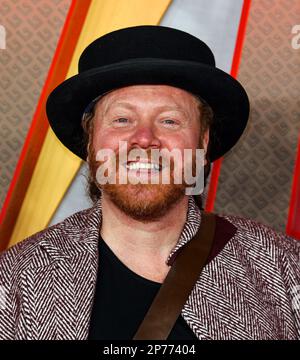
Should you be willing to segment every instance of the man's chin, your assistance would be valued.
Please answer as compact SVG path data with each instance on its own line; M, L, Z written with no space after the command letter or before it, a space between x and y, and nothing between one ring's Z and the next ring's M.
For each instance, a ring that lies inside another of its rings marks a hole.
M103 192L113 203L116 206L127 215L136 220L146 222L155 221L163 216L177 203L182 199L185 193L185 189L183 186L175 185L138 184L134 185L130 184L118 185L107 184L101 186Z

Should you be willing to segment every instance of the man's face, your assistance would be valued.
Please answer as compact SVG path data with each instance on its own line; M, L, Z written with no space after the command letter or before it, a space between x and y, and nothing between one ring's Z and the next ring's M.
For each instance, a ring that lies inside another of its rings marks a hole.
M137 177L141 179L161 176L162 170L139 168L141 163L151 162L150 153L151 149L171 151L175 149L181 153L183 158L184 149L190 149L194 151L199 148L200 138L200 114L199 103L193 95L181 89L164 85L136 85L122 88L112 91L100 99L95 108L95 112L92 141L92 152L89 156L90 160L91 171L95 174L101 162L96 161L96 155L99 150L110 149L117 155L117 177L119 172L118 163L118 158L123 150L119 146L120 141L126 142L128 154L133 149L147 151L146 155L136 161L128 161L126 166L129 176ZM168 209L179 201L184 195L185 183L179 184L174 183L174 165L171 158L171 184L163 184L160 177L158 184L145 183L133 184L109 184L101 185L104 195L108 196L120 209L136 219L147 221L154 220L163 215ZM209 136L208 131L205 132L202 143L204 149L206 150ZM183 169L183 164L179 164L181 169Z

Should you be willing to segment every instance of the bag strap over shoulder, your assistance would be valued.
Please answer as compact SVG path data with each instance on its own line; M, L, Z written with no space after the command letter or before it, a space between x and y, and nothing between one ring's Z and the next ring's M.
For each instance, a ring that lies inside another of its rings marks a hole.
M211 250L215 231L215 226L216 222L214 214L210 213L201 212L201 222L199 230L193 238L184 246L182 250L177 256L161 287L153 301L145 317L135 335L133 340L166 340L170 333L176 321L180 315L181 311L189 296L195 284L198 279L203 268L206 263Z

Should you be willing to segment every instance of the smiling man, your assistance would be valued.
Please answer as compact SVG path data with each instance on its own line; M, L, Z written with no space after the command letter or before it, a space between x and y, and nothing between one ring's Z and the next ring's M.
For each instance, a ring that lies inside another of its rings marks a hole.
M249 112L248 98L242 86L228 74L216 68L212 52L202 41L182 31L158 26L140 26L115 31L96 40L85 49L79 60L79 74L65 81L50 94L47 104L47 112L50 124L56 135L69 150L88 162L90 170L89 191L94 204L92 208L75 214L63 221L27 239L1 254L0 263L0 284L5 299L0 309L0 339L130 339L134 337L148 310L177 260L198 234L203 230L206 215L202 211L198 193L186 191L191 185L190 179L207 178L211 162L222 156L235 145L245 129ZM255 222L237 217L216 215L214 236L208 258L167 338L168 340L201 339L300 339L300 302L298 294L300 283L300 247L297 241ZM197 160L200 149L203 155L202 162ZM184 175L187 170L191 174L187 179Z
M144 220L157 219L169 212L173 203L178 203L176 213L180 212L178 208L183 208L185 216L187 208L187 198L183 196L186 185L183 181L178 184L174 184L174 178L166 183L162 183L163 178L168 180L163 173L171 167L166 165L161 169L162 163L167 163L158 159L151 162L151 151L163 149L166 156L166 150L170 155L176 148L183 161L184 149L195 150L201 146L207 151L209 132L207 128L200 130L201 119L201 103L194 96L183 90L169 86L161 85L136 85L122 88L111 92L98 101L94 118L92 119L93 127L90 138L92 172L96 179L96 171L99 165L95 158L99 150L106 149L111 149L120 156L119 145L122 140L127 145L125 152L135 150L137 158L138 150L145 150L141 151L140 160L130 161L125 165L128 170L129 184L106 184L101 187L104 191L103 198L103 205L108 197L117 207L137 220ZM176 158L176 162L172 161L172 172L166 175L173 176L175 171L175 164L180 167L176 170L183 173L183 162ZM139 184L134 182L133 176L138 176ZM159 177L155 183L155 176ZM154 169L156 164L159 169ZM143 185L148 182L148 186Z

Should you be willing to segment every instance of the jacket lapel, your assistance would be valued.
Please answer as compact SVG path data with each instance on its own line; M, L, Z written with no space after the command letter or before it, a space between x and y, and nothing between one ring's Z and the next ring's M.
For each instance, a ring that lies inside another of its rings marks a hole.
M84 212L79 213L69 222L64 223L63 228L56 232L56 236L49 236L40 242L38 253L39 263L28 267L24 281L24 295L35 305L30 307L26 321L26 326L32 339L61 339L76 340L87 339L96 283L98 258L98 238L100 222L99 205Z
M70 256L67 261L60 261L56 270L56 278L55 282L57 285L56 293L57 303L56 311L57 321L57 339L86 339L88 336L89 326L94 296L97 273L97 243L93 244L86 244L82 243Z

